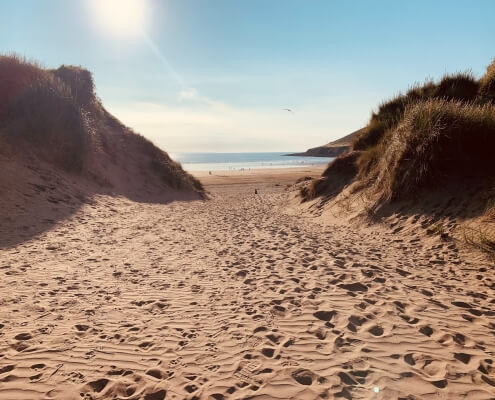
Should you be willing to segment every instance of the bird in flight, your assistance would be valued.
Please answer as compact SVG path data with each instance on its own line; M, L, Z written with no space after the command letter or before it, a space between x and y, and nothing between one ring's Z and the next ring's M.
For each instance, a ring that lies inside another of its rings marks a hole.
M289 112L293 113L293 110L288 108L286 108L282 109L285 110Z

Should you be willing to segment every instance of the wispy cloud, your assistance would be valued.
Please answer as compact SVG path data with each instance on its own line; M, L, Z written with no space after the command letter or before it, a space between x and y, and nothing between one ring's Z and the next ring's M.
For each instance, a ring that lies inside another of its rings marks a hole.
M186 89L179 92L178 96L179 100L187 100L198 101L201 99L197 90L193 88L189 88L191 89Z
M241 108L204 96L195 87L178 91L177 102L173 104L164 104L149 102L116 105L110 108L121 120L152 140L163 149L171 151L281 151L304 150L309 147L323 144L359 128L361 124L351 120L353 116L342 112L342 109L329 110L328 104L297 109L295 114L288 113L280 108Z

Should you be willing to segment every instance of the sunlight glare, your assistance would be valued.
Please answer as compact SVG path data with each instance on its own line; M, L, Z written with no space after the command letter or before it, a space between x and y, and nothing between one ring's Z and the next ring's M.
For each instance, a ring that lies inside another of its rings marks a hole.
M112 35L129 38L141 35L145 29L148 17L148 7L145 0L90 0L89 3L94 22L103 30Z

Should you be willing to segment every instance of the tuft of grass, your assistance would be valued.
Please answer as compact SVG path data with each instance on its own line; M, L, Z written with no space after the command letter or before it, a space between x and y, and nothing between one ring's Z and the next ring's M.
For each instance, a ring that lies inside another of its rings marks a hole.
M471 102L476 98L479 88L479 83L471 72L462 72L464 73L448 74L444 75L438 84L433 88L431 96L425 96L425 98L438 98L466 102Z
M427 227L426 232L430 235L444 235L446 234L445 230L443 226L438 224L431 224L431 225Z
M490 101L495 104L495 58L487 68L487 70L484 76L480 79L480 83L479 90L480 97L486 101Z
M346 153L336 158L331 162L329 164L323 173L321 178L312 180L310 184L300 189L300 195L303 201L307 201L323 195L327 196L331 196L335 195L339 192L353 180L356 175L357 171L356 161L359 155L359 152L353 151L354 152Z
M310 180L314 179L309 176L303 176L305 177L298 178L295 183L297 184L303 182L308 181L312 181Z
M62 81L70 88L71 96L77 104L84 105L86 106L95 101L96 97L94 91L94 81L91 72L81 67L63 65L57 69L50 71Z
M414 104L408 107L399 126L388 134L384 141L384 152L376 166L376 175L385 200L394 200L412 194L417 190L428 186L441 184L447 177L473 177L492 176L495 172L495 163L493 163L493 149L495 145L495 105L479 105L443 100L432 99Z
M354 139L352 146L353 150L364 150L376 146L381 140L385 132L398 124L405 108L410 101L410 98L406 95L400 94L380 105L377 112L372 114L370 121L363 131Z
M0 96L0 128L4 137L11 143L19 144L28 143L44 159L55 164L68 171L78 171L82 169L87 132L86 114L82 112L81 108L72 97L70 87L58 78L46 70L41 69L39 65L15 56L10 57L2 56L0 60L0 81L6 90Z
M74 172L82 172L89 151L104 151L115 163L119 158L133 157L136 149L145 157L138 157L141 170L152 170L164 184L176 189L191 189L201 193L205 192L200 182L182 169L181 165L175 162L165 153L148 140L125 126L105 110L95 94L93 78L90 72L80 67L62 65L59 69L52 70L44 69L38 64L14 54L0 57L0 133L3 143L16 148L18 152L31 152L67 171ZM99 176L94 178L101 182L107 182L105 178Z
M370 176L370 174L373 169L377 164L382 156L385 149L381 142L377 144L360 153L356 161L358 172L358 176L362 179L366 180L367 176Z
M11 55L0 55L0 110L4 109L7 104L13 100L27 87L37 81L41 80L47 75L40 65L34 62L29 61L25 58L12 53Z
M406 108L410 105L419 101L425 101L431 99L442 99L469 102L474 100L478 94L479 83L470 71L444 75L438 83L428 80L421 85L415 84L404 94L399 94L389 100L382 103L378 108L377 112L372 113L371 119L363 131L354 140L352 147L355 150L365 150L375 146L382 140L388 130L394 129L398 125L402 118Z
M495 234L491 231L481 225L481 224L474 228L470 227L464 227L462 231L463 238L465 243L475 247L486 253L493 259L495 259Z

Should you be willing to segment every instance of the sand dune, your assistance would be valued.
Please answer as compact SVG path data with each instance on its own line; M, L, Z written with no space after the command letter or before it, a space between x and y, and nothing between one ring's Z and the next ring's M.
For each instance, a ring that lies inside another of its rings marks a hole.
M0 273L0 399L321 399L489 399L495 397L495 343L493 266L481 257L433 236L425 241L409 233L391 231L379 226L358 230L345 225L331 225L288 212L286 181L281 174L279 182L230 184L209 185L211 200L162 204L137 203L121 197L97 196L43 233L1 250Z
M203 191L200 183L185 171L163 151L151 142L124 125L107 111L96 94L91 73L81 67L62 66L55 70L48 70L16 56L0 56L0 214L0 248L14 244L43 232L69 216L96 194L123 196L137 202L165 203L177 200L198 199L203 197Z

